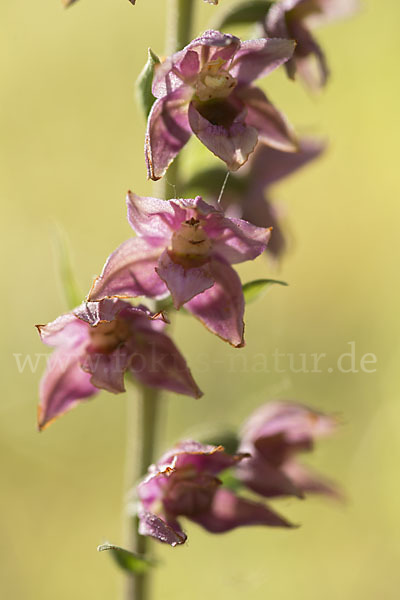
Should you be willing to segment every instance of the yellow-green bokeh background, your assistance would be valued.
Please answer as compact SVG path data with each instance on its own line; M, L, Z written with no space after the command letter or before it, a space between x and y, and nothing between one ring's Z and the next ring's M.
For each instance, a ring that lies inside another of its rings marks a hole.
M336 438L322 443L311 462L341 482L349 499L344 507L318 499L280 501L278 509L303 527L292 532L255 528L213 537L188 524L189 542L182 549L157 548L161 565L156 575L155 598L285 599L312 600L397 600L399 586L400 532L398 466L400 457L398 369L399 351L398 225L399 221L398 111L400 90L398 72L400 7L397 0L366 0L358 17L323 29L319 33L334 73L327 90L316 98L278 73L262 84L301 132L321 134L330 140L330 150L320 162L274 190L275 197L287 206L293 243L291 251L276 273L264 258L240 269L243 278L277 276L290 282L290 288L277 288L247 311L247 349L232 350L187 317L178 317L174 333L206 395L199 401L170 395L163 414L164 446L201 422L237 424L259 404L274 397L294 398L340 415L343 425ZM70 238L77 277L85 292L109 252L131 233L125 219L124 194L128 188L148 194L143 155L144 122L133 100L133 83L144 61L148 45L162 53L166 0L138 0L135 8L126 0L82 0L65 12L57 0L2 0L0 8L0 169L2 286L0 442L1 477L0 550L0 596L15 600L57 600L119 597L120 577L108 556L96 553L96 545L106 539L121 543L120 514L124 464L126 398L104 395L79 407L40 435L35 430L37 388L41 370L19 374L14 355L43 352L32 324L50 321L66 308L52 250L55 223L60 223ZM258 373L230 368L230 361L240 354L251 364L257 352L328 353L327 366L346 350L354 340L358 358L365 353L377 354L377 373ZM218 9L199 0L197 32ZM190 144L189 163L196 164L199 143Z

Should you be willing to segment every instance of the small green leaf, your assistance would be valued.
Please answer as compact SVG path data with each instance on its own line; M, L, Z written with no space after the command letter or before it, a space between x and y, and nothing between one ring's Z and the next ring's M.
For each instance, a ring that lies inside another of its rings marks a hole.
M58 269L63 291L67 306L69 309L73 309L81 303L83 297L79 289L73 270L69 246L66 234L60 226L56 226L55 231L55 251Z
M160 59L149 47L148 52L148 59L136 82L136 93L138 104L142 109L146 118L147 118L149 114L155 99L152 93L152 83L154 74L155 66L160 63Z
M247 303L252 302L263 296L269 289L272 285L276 284L284 286L289 286L286 282L278 280L268 279L260 279L245 283L242 287L245 301Z
M143 574L155 565L150 561L131 552L120 547L107 543L98 546L97 550L100 552L107 550L111 551L112 556L119 567L126 571L137 574Z
M239 3L230 8L224 13L212 24L215 29L223 29L234 25L253 24L264 20L270 7L274 3L266 0L247 0L247 1Z

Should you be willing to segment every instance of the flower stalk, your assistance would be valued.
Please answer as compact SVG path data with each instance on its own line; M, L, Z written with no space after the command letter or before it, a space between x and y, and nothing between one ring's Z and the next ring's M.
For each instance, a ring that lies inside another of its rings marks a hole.
M128 482L128 491L133 488L141 477L146 473L148 468L154 461L160 397L160 390L144 386L137 387L138 395L138 411L128 407L127 465L132 477ZM169 0L169 17L167 24L165 43L167 55L184 47L190 40L194 9L194 0ZM151 593L151 572L128 575L124 593L124 600L149 600ZM127 542L132 551L141 556L148 557L149 553L150 538L139 534L138 529L138 518L128 515L127 532ZM168 172L168 186L171 190L179 184L179 163L177 159ZM130 435L136 430L136 443L131 442Z
M134 488L139 480L146 472L150 464L154 461L155 453L155 444L158 420L157 418L160 399L160 390L141 385L137 390L137 407L135 411L131 405L133 398L128 398L129 404L127 412L128 433L127 446L127 459L128 491ZM148 600L150 596L150 574L146 572L127 575L124 593L124 600ZM139 556L148 557L149 553L149 538L138 533L138 518L128 513L126 527L126 546ZM132 435L133 431L137 435Z
M166 56L167 56L180 50L190 42L191 38L191 34L194 15L194 0L169 0L167 25L165 45L166 45Z

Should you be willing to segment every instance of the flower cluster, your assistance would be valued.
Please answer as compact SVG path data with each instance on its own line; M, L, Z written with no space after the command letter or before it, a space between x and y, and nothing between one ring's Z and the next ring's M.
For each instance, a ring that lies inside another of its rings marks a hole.
M168 452L155 464L150 467L147 477L139 484L137 491L139 502L139 531L171 546L183 544L187 537L180 524L179 517L185 517L213 533L224 533L240 526L259 525L285 527L294 526L263 502L251 500L224 485L224 473L233 469L242 484L259 495L266 497L300 495L309 491L335 493L335 488L325 483L296 462L295 456L298 452L311 449L315 438L329 433L335 424L332 419L304 406L287 403L275 403L261 407L245 424L238 454L231 455L225 452L223 447L202 444L191 441L182 442Z
M115 394L125 392L125 374L129 374L141 386L157 388L197 398L202 395L183 356L167 332L168 319L163 310L182 310L194 316L212 333L236 348L244 347L244 299L242 283L233 265L256 259L268 249L275 258L281 255L286 244L277 213L270 202L269 187L321 155L325 145L318 141L297 138L290 123L255 83L283 65L292 79L296 72L312 87L322 87L328 78L328 69L323 52L311 32L316 24L354 11L356 0L283 0L239 6L232 20L238 24L244 13L262 11L254 21L263 22L263 38L243 41L231 34L209 29L161 61L152 51L143 76L143 106L148 116L144 148L148 179L160 180L193 135L220 161L219 167L183 177L185 189L194 188L189 198L160 199L127 193L128 220L135 234L111 253L83 304L46 325L37 325L42 342L55 348L41 383L38 422L40 430L81 401L91 398L101 389ZM260 525L290 528L294 526L265 503L265 498L304 496L308 491L337 496L336 487L298 461L298 453L312 450L316 439L334 431L335 420L299 404L276 402L262 407L244 424L236 453L227 453L222 446L183 441L152 465L137 488L139 532L176 547L187 540L180 521L184 516L212 533L226 532L240 526ZM226 183L229 172L233 172L222 198L215 176ZM205 189L207 203L198 193ZM63 0L66 6L77 0ZM140 302L149 302L152 310ZM205 0L216 5L219 0Z

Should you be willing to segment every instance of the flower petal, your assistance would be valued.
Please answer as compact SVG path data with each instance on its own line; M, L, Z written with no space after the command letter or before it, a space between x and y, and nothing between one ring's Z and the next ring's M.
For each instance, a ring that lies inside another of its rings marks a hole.
M262 504L258 503L237 496L231 491L220 487L215 493L212 505L209 511L193 519L196 522L212 533L221 533L226 532L241 526L249 526L260 525L284 527L289 528L294 526L274 511Z
M83 302L78 308L74 309L73 314L80 319L92 327L96 326L102 322L109 322L115 319L117 315L128 307L133 310L133 308L129 303L117 298L106 298L97 302Z
M359 0L306 0L310 7L314 6L314 12L310 8L310 12L306 18L308 26L313 27L323 25L331 21L351 16L360 9L360 4Z
M152 93L156 98L160 98L175 91L185 85L193 83L201 67L207 61L211 61L220 58L225 61L229 61L237 50L240 44L240 40L236 37L232 35L223 33L213 30L208 30L194 40L182 50L167 58L164 62L157 66L152 86Z
M88 338L88 329L72 312L60 316L52 322L51 322L46 325L36 325L42 342L50 346L61 346L65 348L72 348L81 345L84 340Z
M185 533L181 529L177 521L173 521L168 523L158 516L149 512L141 511L139 514L139 533L142 535L150 536L161 542L166 543L174 547L175 546L182 544L186 541L187 537Z
M267 458L268 445L267 438L271 440L270 447L275 456L277 452L281 453L281 449L284 444L303 445L307 447L312 440L329 435L336 429L336 421L331 417L301 404L290 402L270 402L259 407L250 417L243 426L241 450L248 451L247 443L253 443L257 442L259 450L263 452L264 456ZM274 455L270 454L268 458L272 459Z
M286 13L294 9L299 5L304 5L304 0L282 0L279 2L273 3L267 14L265 24L265 28L268 35L274 38L291 38L287 24L286 17ZM314 3L314 0L310 1Z
M207 264L197 267L192 267L186 268L172 260L167 249L161 256L156 271L159 276L166 284L171 294L176 310L195 296L209 288L214 284L214 280L211 274L208 262Z
M164 248L155 246L140 238L131 238L120 245L108 258L101 274L94 282L88 296L88 301L94 301L113 296L129 297L144 296L158 298L165 296L168 292L166 287L155 271L158 259Z
M263 192L258 188L254 189L250 185L245 194L238 199L231 198L233 205L228 205L227 210L240 210L242 218L259 227L270 227L272 230L272 234L268 243L267 250L268 254L277 258L282 255L286 247L286 242L279 220L279 215L274 205L265 197ZM295 156L291 153L281 153L287 156Z
M242 219L231 217L228 218L222 217L216 212L214 218L210 217L203 228L213 241L213 252L227 261L232 264L254 259L262 253L266 248L271 236L271 230L264 227L258 227Z
M142 383L148 386L163 389L197 398L201 397L202 393L193 378L184 358L170 337L162 332L155 329L153 330L143 330L127 348L130 353L129 357L128 368L135 377Z
M296 485L289 476L279 469L270 464L262 458L256 455L244 460L238 467L236 472L241 482L247 487L259 495L266 497L289 496L295 496L302 498L301 488Z
M90 375L84 372L80 367L79 360L81 352L76 348L74 352L70 349L69 351L59 350L53 353L48 363L46 371L40 383L40 403L38 409L38 424L40 431L47 426L55 419L71 409L80 401L88 398L92 396L98 391L90 381Z
M147 129L145 139L145 153L148 175L151 180L158 180L164 175L169 165L188 141L191 135L191 131L188 120L188 104L192 95L192 89L186 86L182 86L178 89L159 99L154 103L148 118Z
M121 393L125 391L124 380L124 374L129 362L129 356L125 347L117 349L110 353L86 353L81 363L81 368L87 373L91 374L91 383L97 388L103 389L113 393Z
M131 192L128 192L127 200L128 214L128 221L136 233L141 237L145 238L154 245L169 244L172 234L182 223L186 217L186 210L179 205L179 202L169 201L148 197L139 196Z
M237 79L239 84L247 84L257 79L267 75L291 58L295 48L295 44L294 40L269 38L270 39L259 39L242 42L241 46L235 56L229 71L231 75Z
M317 473L293 460L286 463L283 468L285 473L303 493L314 493L326 495L339 500L343 500L343 494L335 484L323 477Z
M219 158L222 159L230 170L235 171L247 161L248 157L254 149L257 143L258 138L256 129L248 125L245 121L245 112L242 111L235 116L231 123L224 125L214 123L203 117L191 101L189 108L189 119L191 128L195 134L205 146Z
M296 70L305 83L312 89L316 90L326 85L330 73L324 53L318 43L314 41L313 49L307 56L303 57L296 56L293 60L295 60Z
M216 283L209 289L195 297L186 304L186 308L206 326L210 331L236 347L244 347L244 325L243 321L244 309L244 299L240 279L232 267L223 260L213 259L210 265L212 275Z
M181 442L165 454L158 463L160 467L164 464L169 464L174 457L173 466L174 469L183 469L189 465L195 466L198 473L206 473L214 476L227 469L232 467L242 460L245 455L241 454L231 455L225 452L223 447L204 444L191 440L186 440Z
M252 182L256 181L258 186L263 188L273 184L287 177L322 154L326 148L326 144L320 140L309 138L304 138L299 140L299 151L295 153L282 152L282 151L260 144L254 154L251 164L251 172L250 177ZM251 219L247 219L253 222Z
M279 111L275 107L267 98L261 89L253 87L244 87L239 89L235 92L244 103L247 109L246 123L251 126L257 129L259 140L265 144L279 150L289 152L296 152L298 149L297 139L291 126L287 121L284 115Z

